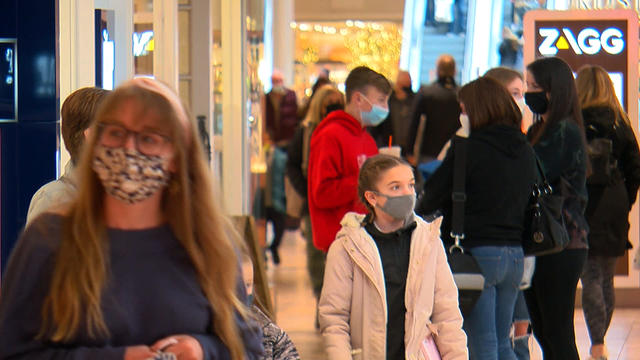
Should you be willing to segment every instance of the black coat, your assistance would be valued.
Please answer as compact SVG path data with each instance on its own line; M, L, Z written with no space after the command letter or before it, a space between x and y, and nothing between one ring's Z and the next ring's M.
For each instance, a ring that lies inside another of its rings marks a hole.
M616 121L616 116L613 110L607 107L592 107L583 109L587 140L591 140L595 137L606 137L613 141L613 156L617 161L618 168L613 172L612 181L606 185L599 185L587 184L589 198L585 214L590 228L589 237L589 254L600 256L622 256L630 246L628 239L629 223L628 219L631 208L636 199L637 192L640 185L640 154L635 136L629 125L624 121Z
M474 129L468 139L466 169L466 197L464 226L465 238L462 244L468 247L479 246L521 246L525 220L525 212L529 203L532 187L538 178L534 151L519 129L504 125L492 125L479 129ZM428 215L439 209L443 212L444 218L441 231L443 240L448 244L452 242L449 236L451 224L451 200L455 147L453 143L441 165L425 184L424 191L416 210L417 214Z
M459 115L460 117L460 107L457 96L457 88L454 84L441 81L421 89L415 99L411 116L406 153L419 157L420 155L433 158L436 158L445 144L455 133L460 126ZM420 154L413 154L414 146L417 139L421 115L425 115L426 119L421 145Z

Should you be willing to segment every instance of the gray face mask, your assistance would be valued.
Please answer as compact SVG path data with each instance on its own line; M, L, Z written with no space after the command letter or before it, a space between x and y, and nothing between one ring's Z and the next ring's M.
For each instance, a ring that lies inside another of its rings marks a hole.
M413 212L415 207L416 199L416 193L405 195L395 196L391 196L387 195L377 192L375 192L377 195L385 197L387 199L383 207L376 204L376 208L377 207L394 218L395 219L400 219L404 220L408 218Z

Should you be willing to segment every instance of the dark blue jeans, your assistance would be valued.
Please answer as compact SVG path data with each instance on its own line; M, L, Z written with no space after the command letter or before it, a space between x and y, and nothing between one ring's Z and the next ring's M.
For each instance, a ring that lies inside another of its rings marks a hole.
M517 360L509 336L512 323L515 303L520 282L522 278L524 257L522 248L518 246L511 247L505 246L484 246L472 248L470 251L479 264L485 279L485 287L471 314L464 321L464 329L467 333L470 360Z

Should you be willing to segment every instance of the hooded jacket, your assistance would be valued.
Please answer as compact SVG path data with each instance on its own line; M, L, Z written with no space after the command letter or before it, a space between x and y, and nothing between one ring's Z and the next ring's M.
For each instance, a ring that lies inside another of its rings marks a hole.
M589 198L585 214L590 228L588 237L589 245L589 254L599 256L622 256L630 246L628 239L629 223L628 219L632 204L635 202L640 180L640 154L633 130L623 121L616 121L616 115L610 107L589 107L582 110L586 131L587 141L597 137L606 137L612 141L612 155L617 163L617 167L614 171L612 181L607 185L587 184Z
M464 227L465 239L462 243L466 246L520 246L524 229L525 215L532 189L538 178L535 154L533 149L518 128L505 125L491 125L478 129L473 129L468 138L466 166L466 197ZM439 210L443 212L444 216L442 231L445 243L449 244L453 242L449 235L451 227L451 200L454 166L455 147L453 143L442 164L428 180L424 187L424 192L417 206L417 214L429 214Z
M341 222L342 227L328 253L323 288L319 303L319 321L329 359L336 360L358 359L375 360L385 360L387 309L384 276L380 256L374 241L361 224L365 216L349 212ZM458 292L448 265L444 248L439 236L441 218L429 223L415 215L416 227L411 237L410 259L405 296L405 337L406 359L424 359L420 348L423 340L432 335L443 360L457 360L468 359L466 335L462 329L462 317L458 305Z
M359 121L344 111L332 111L314 130L311 140L308 168L308 193L309 209L312 226L314 244L317 248L326 252L333 241L340 227L340 221L345 214L350 211L365 213L366 209L359 201L357 194L357 189L359 170L366 159L378 153L375 142L362 126Z

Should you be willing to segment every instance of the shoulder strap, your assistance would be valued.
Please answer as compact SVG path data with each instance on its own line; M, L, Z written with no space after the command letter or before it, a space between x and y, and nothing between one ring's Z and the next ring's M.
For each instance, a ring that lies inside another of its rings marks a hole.
M454 148L454 167L453 174L452 199L452 220L451 235L456 241L456 245L459 246L459 240L464 239L464 215L466 198L466 194L465 190L466 186L466 169L467 147L467 139L459 136L454 136L453 140Z

